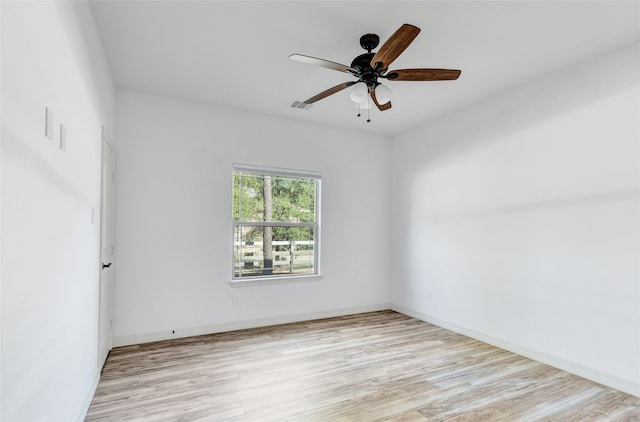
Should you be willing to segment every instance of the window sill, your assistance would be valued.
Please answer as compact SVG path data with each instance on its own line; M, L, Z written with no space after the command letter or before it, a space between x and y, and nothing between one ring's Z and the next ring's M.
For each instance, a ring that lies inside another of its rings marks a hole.
M228 282L232 287L242 287L257 286L279 284L285 284L318 281L323 278L323 274L316 274L314 275L284 276L274 277L248 277L241 279L235 279Z

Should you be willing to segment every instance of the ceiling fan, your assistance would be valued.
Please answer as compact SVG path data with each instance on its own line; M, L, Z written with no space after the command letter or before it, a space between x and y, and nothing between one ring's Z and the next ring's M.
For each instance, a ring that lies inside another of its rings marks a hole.
M380 111L391 109L390 90L379 82L380 77L391 81L428 81L455 80L461 75L460 70L418 68L414 69L388 70L389 66L412 42L421 30L417 27L409 24L403 24L381 47L377 52L371 52L379 45L379 36L375 34L365 34L360 39L360 46L368 52L356 57L349 66L322 59L299 54L293 54L288 57L295 61L319 66L351 74L358 80L343 83L328 89L302 102L296 101L290 106L298 108L307 109L314 103L349 87L354 86L350 94L351 99L355 102L361 104L368 103L369 97Z

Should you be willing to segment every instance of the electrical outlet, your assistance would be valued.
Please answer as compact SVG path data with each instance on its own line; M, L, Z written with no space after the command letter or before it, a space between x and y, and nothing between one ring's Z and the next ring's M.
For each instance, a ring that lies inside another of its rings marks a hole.
M239 306L239 299L236 295L232 296L232 306L236 307Z

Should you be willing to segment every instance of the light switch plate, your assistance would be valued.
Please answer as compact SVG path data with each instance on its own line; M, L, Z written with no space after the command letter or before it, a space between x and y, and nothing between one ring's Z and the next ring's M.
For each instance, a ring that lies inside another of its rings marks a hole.
M48 139L53 140L53 115L52 110L47 107L45 107L45 135Z
M67 131L64 125L60 124L60 134L59 145L60 149L64 152L66 152L67 148Z

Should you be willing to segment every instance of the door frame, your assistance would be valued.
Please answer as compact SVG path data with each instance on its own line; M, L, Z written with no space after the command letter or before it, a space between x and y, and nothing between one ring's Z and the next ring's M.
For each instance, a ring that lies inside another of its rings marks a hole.
M114 181L111 200L112 218L111 224L112 254L112 262L114 262L113 256L115 252L115 192L115 178L116 156L116 150L104 126L102 126L101 137L100 164L100 213L99 260L98 309L98 369L101 370L113 345L114 283L113 271L111 277L112 282L109 291L110 298L103 297L102 290L102 282L103 270L102 265L104 261L102 243L105 235L103 221L105 217L103 212L104 206L104 167L103 157L105 145L112 151L112 158L111 173ZM104 357L102 354L102 311L105 306L110 307L109 313L110 323L110 330L108 342L108 349Z

